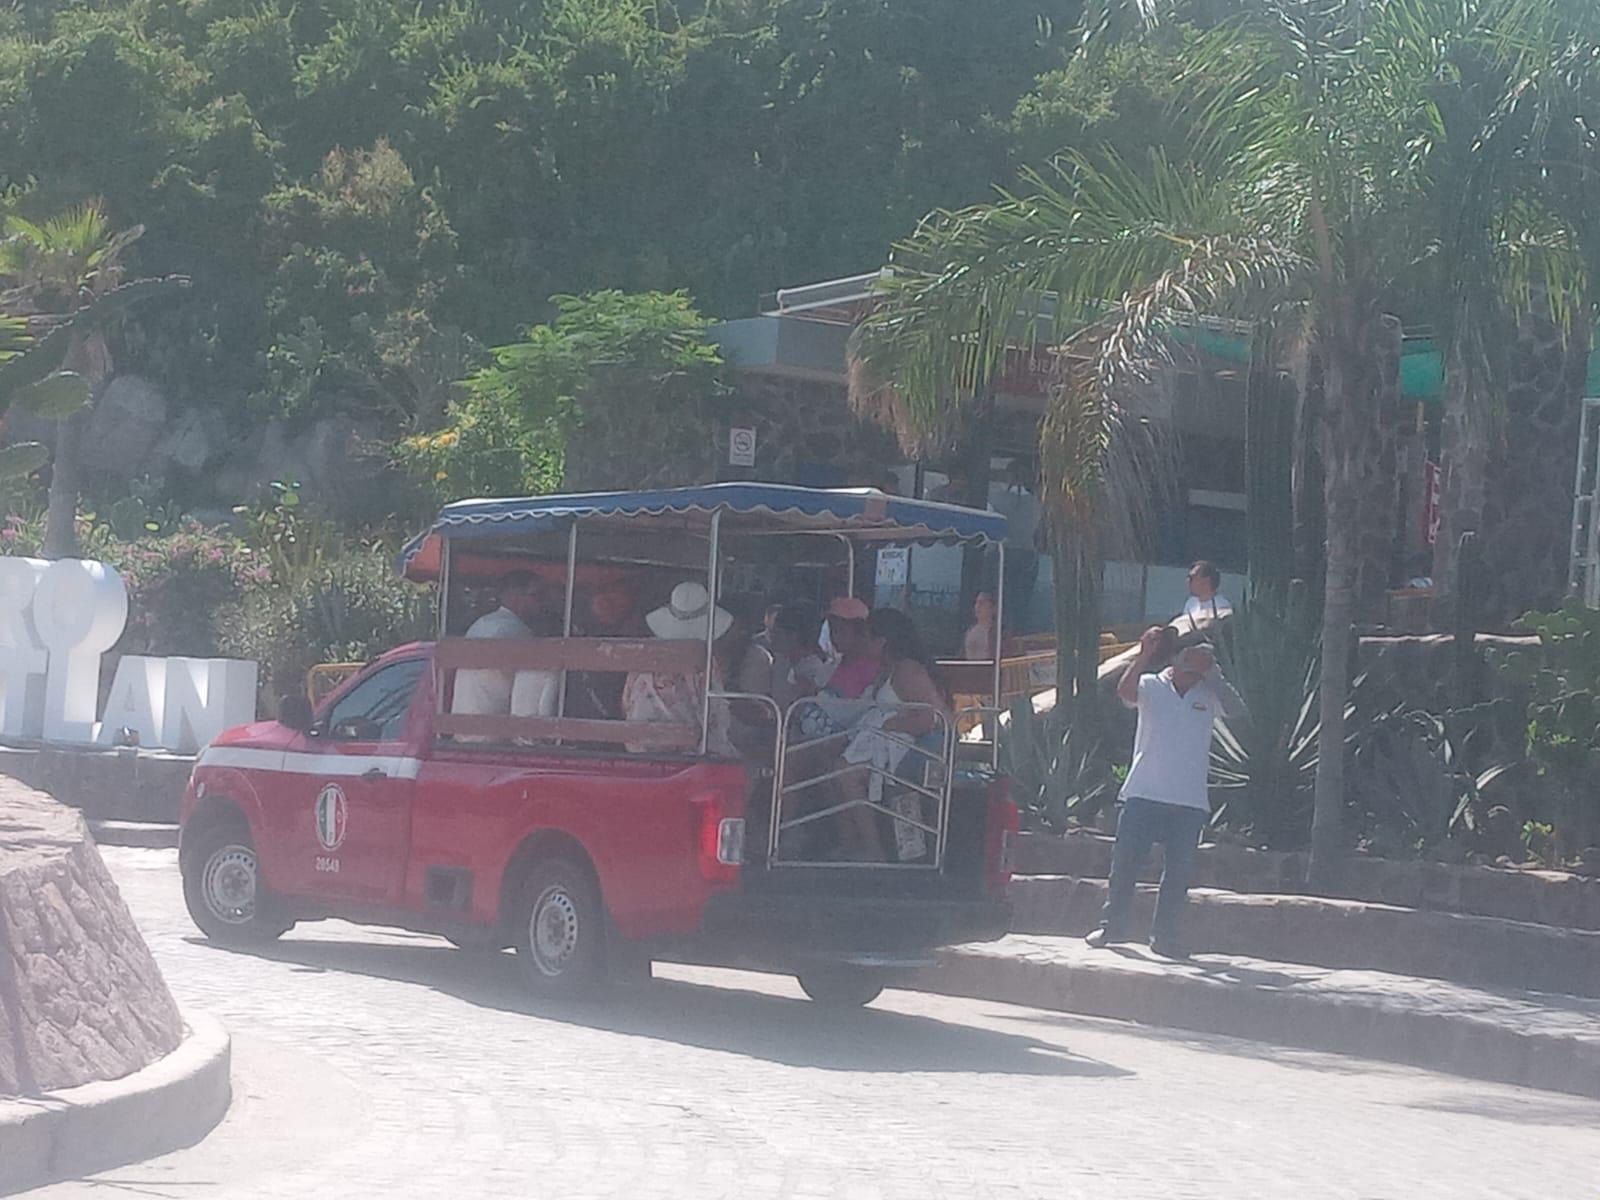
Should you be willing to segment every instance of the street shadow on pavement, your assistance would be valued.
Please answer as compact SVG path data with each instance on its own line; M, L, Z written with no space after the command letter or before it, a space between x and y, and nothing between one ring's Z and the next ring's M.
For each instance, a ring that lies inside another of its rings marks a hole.
M1515 1096L1492 1096L1464 1092L1456 1095L1409 1103L1405 1107L1443 1113L1468 1115L1515 1124L1593 1128L1597 1122L1597 1106L1594 1101L1581 1097L1542 1096L1519 1094Z
M1043 1076L1124 1077L1134 1072L1078 1055L1048 1041L877 1008L830 1010L807 1001L739 988L733 975L728 986L657 978L644 985L615 989L584 1002L539 1000L528 996L518 961L510 954L465 952L429 944L407 945L324 939L287 940L247 951L228 949L197 938L190 942L226 954L242 954L281 962L296 970L358 974L424 986L478 1006L581 1026L744 1055L786 1065L831 1070L901 1072L974 1072Z
M1115 945L1107 948L1109 952L1126 960L1158 964L1170 970L1207 976L1229 983L1286 990L1305 982L1302 978L1286 973L1244 966L1228 958L1208 959L1197 955L1183 960L1173 960L1133 946Z
M1205 1053L1272 1063L1276 1065L1327 1074L1368 1076L1387 1071L1409 1071L1417 1068L1332 1051L1176 1027L1151 1025L1114 1015L1105 1016L1064 1012L1041 1011L1033 1013L995 1014L1022 1023L1063 1030L1105 1031L1110 1023L1147 1041L1165 1043Z

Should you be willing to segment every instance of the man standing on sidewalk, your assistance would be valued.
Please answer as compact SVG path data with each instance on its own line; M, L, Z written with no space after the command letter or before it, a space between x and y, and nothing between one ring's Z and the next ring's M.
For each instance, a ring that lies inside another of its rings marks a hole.
M1106 903L1100 927L1088 936L1090 946L1100 947L1130 940L1127 931L1137 877L1154 842L1164 846L1164 865L1150 943L1155 952L1166 957L1187 957L1181 941L1181 921L1193 872L1199 838L1209 814L1206 782L1214 723L1219 716L1239 716L1245 711L1241 698L1221 674L1210 646L1197 644L1180 652L1172 666L1158 673L1147 672L1161 652L1166 630L1154 626L1141 636L1139 654L1124 672L1116 691L1124 704L1138 711L1133 762L1121 791L1122 810L1118 823Z

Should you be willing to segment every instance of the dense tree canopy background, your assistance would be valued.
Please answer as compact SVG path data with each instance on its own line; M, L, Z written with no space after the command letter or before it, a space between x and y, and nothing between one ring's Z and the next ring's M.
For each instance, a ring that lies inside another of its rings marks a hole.
M398 435L437 427L454 382L485 361L484 351L553 316L550 297L602 289L685 291L708 317L746 314L773 287L875 268L926 211L980 200L1013 177L1018 162L1090 123L1115 120L1112 92L1059 76L1071 52L1076 0L692 0L679 4L613 0L32 0L0 11L0 174L17 211L34 216L99 196L115 225L143 225L137 269L194 280L181 299L150 308L118 336L117 367L155 380L173 405L222 409L233 423L349 412L380 420Z

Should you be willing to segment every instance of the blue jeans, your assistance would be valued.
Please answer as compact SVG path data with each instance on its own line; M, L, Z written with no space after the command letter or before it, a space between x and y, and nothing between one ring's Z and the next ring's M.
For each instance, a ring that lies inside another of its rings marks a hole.
M1193 876L1199 838L1209 814L1201 809L1130 797L1122 803L1111 866L1107 900L1100 925L1112 938L1125 939L1138 875L1153 845L1158 842L1164 846L1164 865L1150 941L1167 946L1178 946L1188 888Z

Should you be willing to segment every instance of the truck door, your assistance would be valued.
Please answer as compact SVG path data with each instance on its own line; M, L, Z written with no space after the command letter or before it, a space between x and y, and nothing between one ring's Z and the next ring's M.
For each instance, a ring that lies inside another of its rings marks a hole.
M388 904L399 900L410 834L411 806L419 764L414 748L406 739L408 717L429 661L421 657L388 664L364 678L330 707L306 745L311 752L303 761L308 807L295 823L304 849L300 857L311 865L303 891L310 895Z

